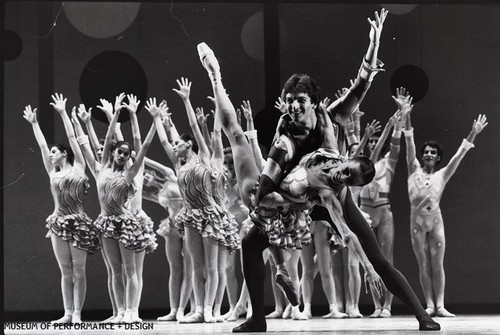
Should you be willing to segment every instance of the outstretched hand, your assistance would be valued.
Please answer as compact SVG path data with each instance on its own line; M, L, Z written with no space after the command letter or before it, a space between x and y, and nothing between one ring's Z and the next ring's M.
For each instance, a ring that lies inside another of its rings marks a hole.
M80 104L78 107L78 115L80 118L84 123L88 123L90 121L91 117L91 112L92 108L90 107L87 112L84 104ZM76 111L75 114L76 116Z
M488 124L486 116L487 115L479 114L478 118L473 121L472 131L477 135L478 134L485 128Z
M121 105L121 106L126 108L130 113L136 113L139 105L140 104L140 100L138 100L136 96L132 94L127 94L128 104L124 102Z
M55 94L51 96L53 101L53 102L49 104L58 112L60 113L64 113L66 110L66 104L67 98L64 98L62 94L56 93Z
M320 100L319 106L322 110L326 112L327 111L327 107L329 106L331 101L330 98L326 97L321 101Z
M156 98L149 98L147 102L146 103L145 109L150 113L153 118L160 118L161 116L161 109L157 104Z
M208 118L210 115L209 113L205 114L204 111L203 107L197 107L195 110L195 112L197 119L199 125L202 125L207 124Z
M370 137L374 134L381 130L381 126L379 121L375 120L373 120L369 125L368 123L365 129L365 134Z
M116 95L114 107L115 112L119 111L123 107L122 104L123 100L125 97L125 93L121 92L117 97Z
M181 77L181 79L179 82L178 78L176 81L179 86L179 89L175 89L174 87L173 91L175 92L184 100L188 100L190 95L191 84L192 84L187 78Z
M401 87L396 89L396 96L392 96L392 98L400 110L402 109L404 104L408 103L411 104L413 97L409 94L411 93L405 89L407 88Z
M369 36L371 43L378 44L379 44L384 22L387 16L388 12L389 11L383 8L382 9L380 15L376 10L375 13L375 19L373 20L369 18L367 18L367 19L371 26Z
M286 105L282 98L280 97L278 97L278 99L275 103L274 107L279 110L282 114L285 114L286 112Z
M103 112L104 112L108 120L111 120L113 116L113 104L105 99L100 99L101 105L102 106L95 106L98 108Z
M33 123L31 124L37 123L37 116L36 114L37 108L34 108L32 111L31 105L27 105L24 110L23 113L24 114L23 116L28 122Z

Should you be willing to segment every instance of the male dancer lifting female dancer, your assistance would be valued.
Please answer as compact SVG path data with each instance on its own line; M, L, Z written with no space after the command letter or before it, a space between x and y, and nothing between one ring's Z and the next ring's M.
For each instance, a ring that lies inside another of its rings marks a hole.
M274 180L268 175L263 177L271 182L267 190L262 190L263 180L261 176L261 188L258 193L259 199L278 188L274 186L284 178L281 168L275 161L287 164L290 170L301 158L303 153L312 152L320 147L322 131L318 125L315 108L319 100L319 90L312 79L307 76L294 75L286 85L282 95L286 100L288 117L298 132L293 133L288 128L288 134L283 134L281 138L288 138L287 145L283 145L282 141L278 141L279 146L273 145L271 151L286 159L268 159L269 165L279 171L280 179L273 176ZM219 65L212 51L204 42L197 46L201 62L206 69L211 80L218 112L216 116L221 118L222 127L230 142L235 160L235 168L240 188L240 193L245 204L252 206L250 194L259 176L259 172L250 155L251 149L240 126L237 122L235 111L223 87ZM419 330L437 330L441 327L429 317L423 308L415 294L402 274L384 257L368 224L347 191L342 206L345 220L349 227L360 239L367 256L383 279L388 288L408 305L412 307L419 322ZM263 283L265 272L261 251L270 245L267 237L260 234L255 226L243 240L244 271L254 310L252 318L233 330L233 332L266 332ZM364 94L378 68L375 67L377 61L376 56L382 28L387 12L383 9L380 16L376 12L376 21L369 20L371 25L370 38L371 43L361 69L355 82L348 93L328 107L328 112L335 115L343 110L348 110L347 117L355 108Z

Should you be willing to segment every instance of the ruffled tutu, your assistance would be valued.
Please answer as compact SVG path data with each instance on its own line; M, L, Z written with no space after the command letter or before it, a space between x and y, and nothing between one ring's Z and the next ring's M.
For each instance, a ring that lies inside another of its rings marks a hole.
M90 254L93 254L96 250L100 249L99 236L101 234L88 215L84 213L77 214L73 214L61 216L51 215L46 219L46 228L50 229L46 236L48 238L53 234L54 234L60 237L65 241L72 243L73 246L79 249L86 251Z
M237 231L237 222L233 219L231 220L225 213L215 206L204 206L206 207L192 209L183 207L177 215L175 219L177 228L181 234L184 234L184 227L186 226L196 228L203 238L211 238L217 241L222 246L226 247L231 254L241 247L240 240Z
M143 233L146 239L146 247L145 251L148 253L152 253L157 247L158 245L156 242L156 235L153 228L154 228L154 224L150 217L146 214L142 212L137 215L136 216L142 229L143 229Z
M101 237L112 238L124 243L126 248L137 252L144 251L148 246L148 240L137 218L130 214L122 214L117 216L113 215L107 216L100 215L96 221L96 226L101 232Z
M304 211L291 211L284 213L274 210L265 209L261 207L257 207L250 215L252 221L258 228L268 236L270 244L283 248L302 249L302 245L307 245L312 243L310 228L310 220L307 219L308 217Z

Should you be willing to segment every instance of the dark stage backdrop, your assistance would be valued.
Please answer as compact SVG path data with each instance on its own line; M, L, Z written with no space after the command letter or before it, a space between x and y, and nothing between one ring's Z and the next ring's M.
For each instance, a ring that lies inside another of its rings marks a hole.
M268 134L274 131L277 112L269 102L277 98L281 84L295 71L311 74L323 90L323 95L331 98L355 76L368 44L369 25L366 19L382 8L376 4L314 4L288 3L275 6L252 2L242 4L190 2L85 4L77 3L9 1L5 3L5 37L3 132L3 156L4 304L5 312L60 311L62 307L59 270L45 229L45 218L54 210L48 180L31 127L21 116L26 104L38 107L38 116L49 143L67 142L61 120L49 105L51 93L60 92L68 98L67 108L102 97L114 101L114 91L130 93L167 100L180 133L189 131L182 101L172 90L181 76L192 80L192 105L212 108L206 96L211 94L210 83L196 53L196 45L203 40L214 49L221 63L224 82L233 103L238 106L244 98L251 101L264 152L270 143ZM500 162L498 132L500 121L500 5L421 5L389 6L392 11L385 22L379 57L385 64L385 71L377 75L361 107L363 112L362 127L375 118L384 124L395 109L390 85L398 85L400 78L411 78L406 84L421 95L411 115L418 148L426 139L436 139L444 145L444 167L470 130L473 120L481 112L488 116L489 126L475 139L476 148L469 152L448 184L441 203L447 238L445 268L447 277L446 302L451 305L500 304L500 218L498 166ZM410 241L405 148L403 144L391 195L395 224L394 261L423 301L417 266ZM168 309L168 266L164 252L164 240L160 237L157 252L146 256L141 310ZM111 311L102 256L98 253L88 257L87 268L88 287L84 310ZM88 214L95 219L99 212L95 184L89 171L92 186L85 203ZM157 225L166 214L158 204L144 201L144 209ZM156 138L147 156L171 166ZM268 33L266 47L280 55L264 53L263 10L273 15ZM328 305L317 278L313 305ZM144 109L138 113L144 135L153 120ZM101 68L116 68L113 81L99 77ZM94 124L99 135L104 136L107 126L96 117ZM123 119L122 128L126 138L130 138L130 123ZM360 305L371 305L371 298L362 292ZM267 297L273 297L268 284Z

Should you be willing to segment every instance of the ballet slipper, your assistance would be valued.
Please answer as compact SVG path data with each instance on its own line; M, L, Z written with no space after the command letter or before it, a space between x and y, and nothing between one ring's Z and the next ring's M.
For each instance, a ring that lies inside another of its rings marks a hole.
M307 319L312 319L312 313L310 308L304 308L304 310L302 312L303 315L307 317Z
M206 306L204 309L203 315L204 317L204 322L207 323L216 323L216 319L213 314L211 306Z
M281 310L281 312L276 310L267 315L266 316L265 318L268 319L275 319L282 318L283 313Z
M291 316L292 320L302 321L310 319L300 311L298 306L295 306L293 307L292 308Z
M196 312L191 315L187 316L186 316L182 319L177 321L180 323L184 323L182 324L189 323L203 323L204 321L204 317L202 313L200 312Z
M443 307L439 307L436 312L436 316L441 317L455 317L456 315L448 311Z
M126 311L121 321L123 323L133 323L133 312L131 311Z
M113 315L106 319L100 322L101 323L111 323L111 321L115 318L116 318L117 315L113 314L115 315Z
M368 317L373 318L379 318L382 311L382 309L380 308L376 308L374 312Z
M134 311L132 314L132 322L141 322L143 321L141 317L140 319L139 313L138 311Z
M175 320L180 320L184 318L184 311L182 311L178 310L175 315Z
M362 318L363 316L360 312L358 307L354 308L351 308L347 310L346 314L348 318Z
M234 308L230 308L229 311L222 315L223 319L226 320L230 317L233 312Z
M291 304L288 304L283 313L282 318L285 319L289 319L291 316L292 308Z
M65 315L59 319L51 321L52 324L70 324L72 321L72 315Z
M432 318L428 316L423 316L419 321L419 330L422 331L436 331L441 329L440 324L432 320Z
M81 318L81 314L79 313L73 313L72 316L71 323L80 323L82 322Z
M172 312L171 312L168 314L163 316L157 317L157 321L175 321L177 320L177 316L176 313Z
M236 321L237 321L240 316L247 312L247 308L241 305L236 305L236 307L234 308L232 313L226 320L231 322Z
M436 312L434 308L432 307L427 307L426 310L425 310L428 315L432 317L436 316Z
M331 308L329 314L323 316L322 318L327 319L329 318L334 319L340 319L347 318L348 316L348 314L341 312L339 312L337 308Z
M232 332L235 333L260 332L266 332L267 328L266 322L265 319L261 320L257 320L253 318L250 318L242 324L234 328L233 328Z
M383 308L379 316L381 318L390 318L392 316L391 311L389 308Z

